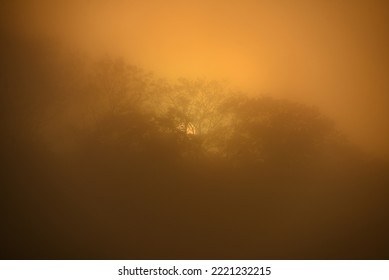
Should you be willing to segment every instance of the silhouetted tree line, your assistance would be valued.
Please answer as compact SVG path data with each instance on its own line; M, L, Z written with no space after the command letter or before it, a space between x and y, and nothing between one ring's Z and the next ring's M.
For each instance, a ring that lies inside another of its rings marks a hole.
M6 258L264 258L387 258L388 210L386 203L388 177L385 164L369 158L348 143L332 122L317 109L300 103L263 96L250 96L234 91L217 81L180 79L174 82L162 80L122 59L107 57L95 61L77 53L69 54L54 44L12 37L5 36L1 54L2 197L4 234L2 242L6 243L1 255Z

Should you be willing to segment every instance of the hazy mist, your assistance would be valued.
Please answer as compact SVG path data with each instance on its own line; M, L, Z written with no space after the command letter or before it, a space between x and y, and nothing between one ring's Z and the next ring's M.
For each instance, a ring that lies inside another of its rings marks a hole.
M280 96L318 106L337 121L337 125L358 144L380 155L387 155L389 150L388 97L389 84L388 79L388 4L384 1L218 1L176 1L172 0L134 1L39 1L16 1L8 7L9 27L55 40L68 47L92 54L108 53L127 58L131 62L153 72L162 77L203 77L229 80L231 84L256 94L266 94Z
M389 259L389 171L388 22L388 5L383 1L232 1L227 0L81 1L16 1L0 4L0 155L0 258L7 259Z

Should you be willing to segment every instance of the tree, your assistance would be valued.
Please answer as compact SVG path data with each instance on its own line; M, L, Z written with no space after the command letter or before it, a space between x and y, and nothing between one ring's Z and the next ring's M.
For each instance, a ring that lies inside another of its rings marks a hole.
M234 117L231 126L232 133L228 140L228 144L226 148L226 153L231 160L255 164L281 166L285 165L290 166L295 166L314 159L321 155L324 150L329 147L334 147L341 137L338 132L334 127L332 121L320 114L318 110L301 104L285 100L275 99L264 97L258 98L241 98L230 105L229 109L233 112Z
M165 131L177 134L193 156L198 157L212 153L217 153L219 148L216 142L217 134L222 132L222 128L227 126L228 119L228 115L222 112L223 106L231 94L229 90L216 81L194 80L180 79L177 83L170 86L168 91L161 99L161 103L159 111L159 122Z

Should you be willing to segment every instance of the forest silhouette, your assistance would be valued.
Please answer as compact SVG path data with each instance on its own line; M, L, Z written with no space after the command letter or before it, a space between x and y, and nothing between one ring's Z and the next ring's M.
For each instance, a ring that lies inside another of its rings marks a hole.
M2 235L1 258L10 259L373 259L388 258L388 171L386 163L368 155L349 143L334 122L314 107L289 100L273 98L268 96L252 96L233 90L223 83L206 79L167 81L121 59L108 56L95 60L82 54L66 52L56 45L9 34L3 38L1 71Z

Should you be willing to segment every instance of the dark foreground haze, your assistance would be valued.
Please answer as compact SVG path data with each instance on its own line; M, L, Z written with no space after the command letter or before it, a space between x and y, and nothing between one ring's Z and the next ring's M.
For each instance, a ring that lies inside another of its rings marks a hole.
M387 89L387 22L381 1L350 1L349 5L326 1L276 1L272 4L249 1L131 1L59 2L38 0L2 5L0 58L1 130L0 259L389 259L389 190Z

